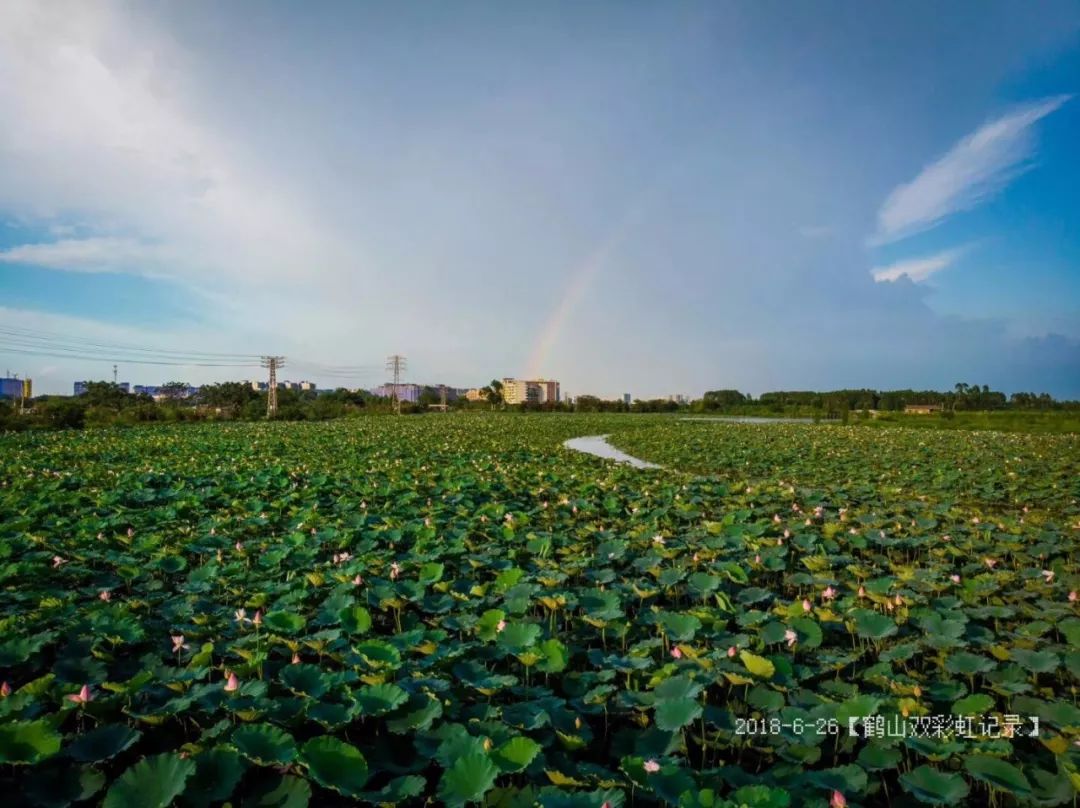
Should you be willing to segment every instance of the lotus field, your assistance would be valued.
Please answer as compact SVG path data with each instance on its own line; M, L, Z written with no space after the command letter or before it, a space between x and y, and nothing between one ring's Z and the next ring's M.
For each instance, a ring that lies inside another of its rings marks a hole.
M484 414L359 418L320 424L221 424L0 436L0 769L5 805L205 806L412 805L601 806L1074 805L1080 782L1080 568L1080 437L878 429L830 425L693 423L665 416ZM636 469L565 449L566 438L595 434L662 469Z

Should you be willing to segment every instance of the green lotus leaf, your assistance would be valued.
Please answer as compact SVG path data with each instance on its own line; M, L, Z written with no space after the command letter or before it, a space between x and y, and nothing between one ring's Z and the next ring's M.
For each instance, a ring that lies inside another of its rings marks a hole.
M656 726L663 731L674 732L679 730L684 726L700 716L703 709L700 703L691 699L677 699L673 700L667 700L657 704L655 712L655 718Z
M238 727L234 732L231 741L242 754L260 766L282 766L291 763L296 755L296 747L292 736L276 726L266 723Z
M30 804L44 808L66 808L72 804L88 800L104 788L106 779L104 774L88 766L79 767L59 766L50 763L35 767L30 777L23 781L23 797L29 799Z
M868 771L891 771L897 768L901 760L901 752L895 748L876 746L872 743L861 749L856 762Z
M357 796L367 782L369 775L367 762L359 750L355 747L330 736L323 736L306 741L301 752L301 759L312 778L321 785L336 791L346 796Z
M678 642L688 642L693 639L697 631L701 629L702 625L701 621L692 614L666 613L660 619L669 637Z
M18 765L35 764L52 756L59 752L62 738L51 723L45 720L33 721L15 721L0 725L0 763L5 763Z
M407 703L392 716L387 718L387 726L390 731L396 734L405 734L412 731L426 729L443 714L443 705L439 699L422 693L411 696Z
M795 630L800 647L804 649L812 649L820 646L823 639L823 634L820 626L817 621L807 618L795 618L790 621L792 629Z
M311 786L306 779L289 775L271 777L257 783L248 796L242 801L243 808L307 808L311 795Z
M1012 660L1025 669L1034 673L1051 673L1059 667L1061 660L1057 655L1049 651L1035 651L1024 649L1013 649L1010 654Z
M354 650L367 662L375 667L397 668L401 663L401 656L399 651L392 645L382 640L368 640L354 645Z
M100 727L77 737L66 749L67 754L75 760L83 762L95 762L109 759L128 748L139 739L141 733L121 724L113 724Z
M989 712L993 706L995 702L994 698L986 694L979 693L970 695L955 702L952 707L952 713L956 715L969 716L983 715Z
M971 755L964 760L964 767L971 776L996 788L1005 790L1019 796L1025 796L1031 792L1031 786L1027 779L1019 769L1003 760L985 755Z
M858 636L866 639L879 640L897 633L898 627L894 621L883 614L865 609L855 609L851 613Z
M198 806L206 806L229 799L245 771L245 764L238 752L228 747L217 747L201 752L193 758L196 766L195 773L188 781L182 797L182 802L187 805Z
M358 799L365 802L383 805L403 803L422 794L428 782L422 777L415 775L408 775L395 778L377 792L364 792L358 795Z
M350 635L358 635L367 633L372 628L372 619L370 613L366 608L359 606L353 606L340 610L339 617L342 626Z
M513 653L517 653L533 646L539 637L541 632L540 626L534 623L514 622L506 625L504 629L497 634L496 640L498 645Z
M500 771L486 754L473 752L459 758L444 772L439 784L438 795L443 804L450 806L459 806L474 802L479 802L493 785Z
M552 638L542 642L538 649L544 658L538 663L537 668L540 672L550 674L559 673L566 669L569 659L569 653L567 647L559 639Z
M965 675L971 675L988 672L996 667L996 663L992 659L968 652L959 652L949 657L945 663L945 669L950 672Z
M372 716L380 716L393 710L408 701L408 694L400 687L392 683L384 683L376 685L367 686L359 690L355 695L357 701L360 707L362 714Z
M185 759L174 753L167 753L145 758L129 768L108 788L102 808L130 808L135 805L141 808L166 808L183 792L187 781L196 770L195 761Z
M526 736L517 736L493 750L491 755L492 759L501 771L509 773L522 771L532 762L541 749L541 745Z
M771 679L775 672L775 665L769 660L744 650L739 652L739 656L747 670L752 674L762 678Z
M969 786L959 774L946 773L927 765L922 765L899 776L901 787L922 802L934 805L958 804L968 796Z
M306 623L305 619L301 616L294 613L282 611L273 611L266 614L263 619L263 623L267 630L280 634L286 634L291 635L300 632L304 627Z
M327 691L331 685L331 680L318 666L309 664L296 664L283 667L279 675L283 684L292 692L313 699L317 699Z

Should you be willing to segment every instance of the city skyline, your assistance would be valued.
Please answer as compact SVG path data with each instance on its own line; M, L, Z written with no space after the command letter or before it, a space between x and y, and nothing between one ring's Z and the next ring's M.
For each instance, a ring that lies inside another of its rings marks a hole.
M697 398L706 390L950 389L959 380L1080 399L1080 159L1080 9L1075 2L954 4L946 16L933 4L674 3L657 6L613 4L324 5L319 15L282 3L150 5L13 1L0 6L0 313L3 326L173 351L228 351L310 358L295 371L323 387L375 387L387 381L381 360L395 351L410 357L407 379L558 378L567 390L660 399L679 389ZM64 393L78 377L112 379L112 364L30 354L0 333L0 363L34 380L35 393ZM232 379L240 372L191 363L167 374L194 385ZM133 384L158 384L162 373L149 367L125 374ZM368 368L320 377L316 364Z

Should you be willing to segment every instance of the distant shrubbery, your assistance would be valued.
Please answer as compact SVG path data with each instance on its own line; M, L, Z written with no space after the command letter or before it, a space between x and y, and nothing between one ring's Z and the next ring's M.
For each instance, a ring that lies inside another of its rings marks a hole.
M514 410L525 412L609 412L654 413L687 412L732 415L804 417L845 423L900 422L927 426L947 423L956 428L1006 424L1002 416L1012 412L1023 421L1032 421L1032 412L1080 412L1080 401L1055 401L1049 394L1017 393L1008 397L985 386L958 384L949 392L902 390L776 391L754 397L732 389L710 391L688 405L668 399L635 400L630 402L580 394L571 402L503 404L500 390L493 386L484 401L468 402L460 397L447 403L452 410ZM178 381L162 387L175 393L156 401L145 394L129 394L109 382L91 382L82 396L42 396L32 400L29 413L19 414L11 403L0 401L0 431L36 428L72 428L131 425L158 422L265 420L267 407L266 394L238 381L203 386L194 396L186 396L187 385ZM330 392L279 390L277 420L318 421L361 415L393 412L392 400L341 388ZM441 400L437 387L424 388L417 403L402 402L402 414L424 413ZM903 416L907 404L940 404L944 409L936 416ZM994 414L994 420L974 419L976 414ZM958 412L968 417L953 421Z

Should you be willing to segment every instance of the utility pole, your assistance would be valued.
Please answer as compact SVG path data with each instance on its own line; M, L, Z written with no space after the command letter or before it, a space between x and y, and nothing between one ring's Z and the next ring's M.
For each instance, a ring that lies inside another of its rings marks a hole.
M285 357L265 355L261 357L261 366L268 369L269 373L267 409L267 418L270 419L277 415L277 386L276 371L285 365Z
M116 363L113 366L113 374L114 380L113 378L114 387L118 382L118 369Z
M441 405L444 412L446 411L447 405L447 388L445 384L441 384L440 387L440 395Z
M400 403L399 386L401 378L406 367L406 359L404 356L395 354L388 357L386 364L386 370L392 373L393 377L393 397L395 413L400 416Z

